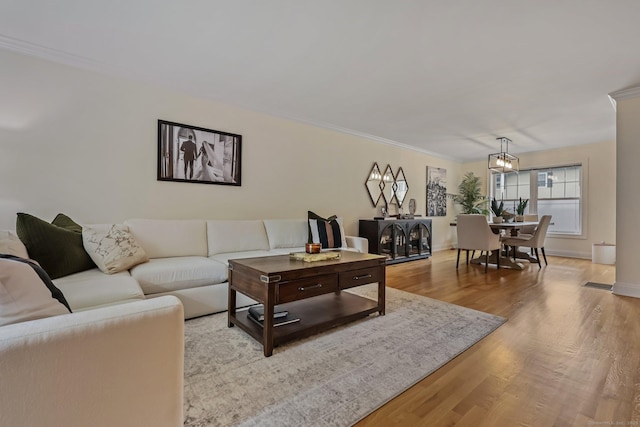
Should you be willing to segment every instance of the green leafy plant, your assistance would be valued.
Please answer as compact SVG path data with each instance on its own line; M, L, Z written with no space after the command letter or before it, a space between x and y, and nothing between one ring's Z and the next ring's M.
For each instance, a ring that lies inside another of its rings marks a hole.
M503 215L505 212L504 205L504 201L500 201L498 204L498 202L494 197L491 202L491 210L495 216L499 217Z
M516 208L516 211L517 215L521 216L525 214L524 213L529 202L529 199L525 199L519 198L519 202Z
M458 186L458 194L447 194L454 202L462 207L462 214L482 214L486 215L490 212L486 209L487 198L481 192L480 178L474 175L473 172L469 172L464 175L462 182Z

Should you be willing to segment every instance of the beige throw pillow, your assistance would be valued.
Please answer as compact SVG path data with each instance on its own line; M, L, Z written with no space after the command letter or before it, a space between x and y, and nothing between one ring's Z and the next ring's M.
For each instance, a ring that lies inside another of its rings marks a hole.
M29 258L26 247L16 234L12 231L8 230L0 230L0 254L7 254L12 255L23 258Z
M62 293L52 282L44 270L32 261L10 255L0 255L0 326L70 313L67 302Z
M91 258L101 271L108 274L114 274L128 269L138 264L148 261L148 257L143 249L135 240L125 225L115 224L109 227L106 231L100 229L88 227L83 227L82 235L84 248Z

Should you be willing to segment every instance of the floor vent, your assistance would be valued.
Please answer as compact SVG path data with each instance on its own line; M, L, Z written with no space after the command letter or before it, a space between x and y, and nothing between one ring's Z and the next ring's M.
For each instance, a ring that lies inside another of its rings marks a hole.
M593 288L606 290L611 291L613 286L613 285L606 284L593 282L587 282L583 285L586 287L590 287Z

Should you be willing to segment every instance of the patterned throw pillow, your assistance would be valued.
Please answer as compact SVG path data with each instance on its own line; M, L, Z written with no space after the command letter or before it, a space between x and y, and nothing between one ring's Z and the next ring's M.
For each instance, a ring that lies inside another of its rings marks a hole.
M326 219L319 216L309 210L309 221L310 242L315 243L321 243L323 249L347 247L347 245L341 217L337 217L334 215Z
M75 273L95 268L95 265L84 249L82 241L81 227L63 214L58 215L51 224L34 216L24 213L17 213L16 231L20 239L26 247L30 258L38 262L47 273L51 279L54 279Z
M148 261L148 257L143 249L135 240L125 225L114 224L105 231L89 227L84 227L82 233L83 243L86 251L101 271L108 274L114 274L128 269L138 264Z
M0 255L0 326L64 314L72 312L61 291L56 287L43 269L33 261L10 255Z

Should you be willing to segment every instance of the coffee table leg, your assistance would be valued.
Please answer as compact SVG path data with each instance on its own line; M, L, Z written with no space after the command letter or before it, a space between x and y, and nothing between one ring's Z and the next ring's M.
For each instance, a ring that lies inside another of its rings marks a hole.
M383 270L382 279L379 281L378 286L378 309L379 315L385 315L385 303L386 297L385 299L386 284L385 275L386 273L384 269Z
M232 322L232 318L235 318L236 312L236 291L229 284L228 295L228 327L233 327L234 323Z
M264 356L267 357L271 356L273 352L274 313L275 293L275 282L268 283L267 301L264 305L264 314L265 318L263 328L263 340Z

